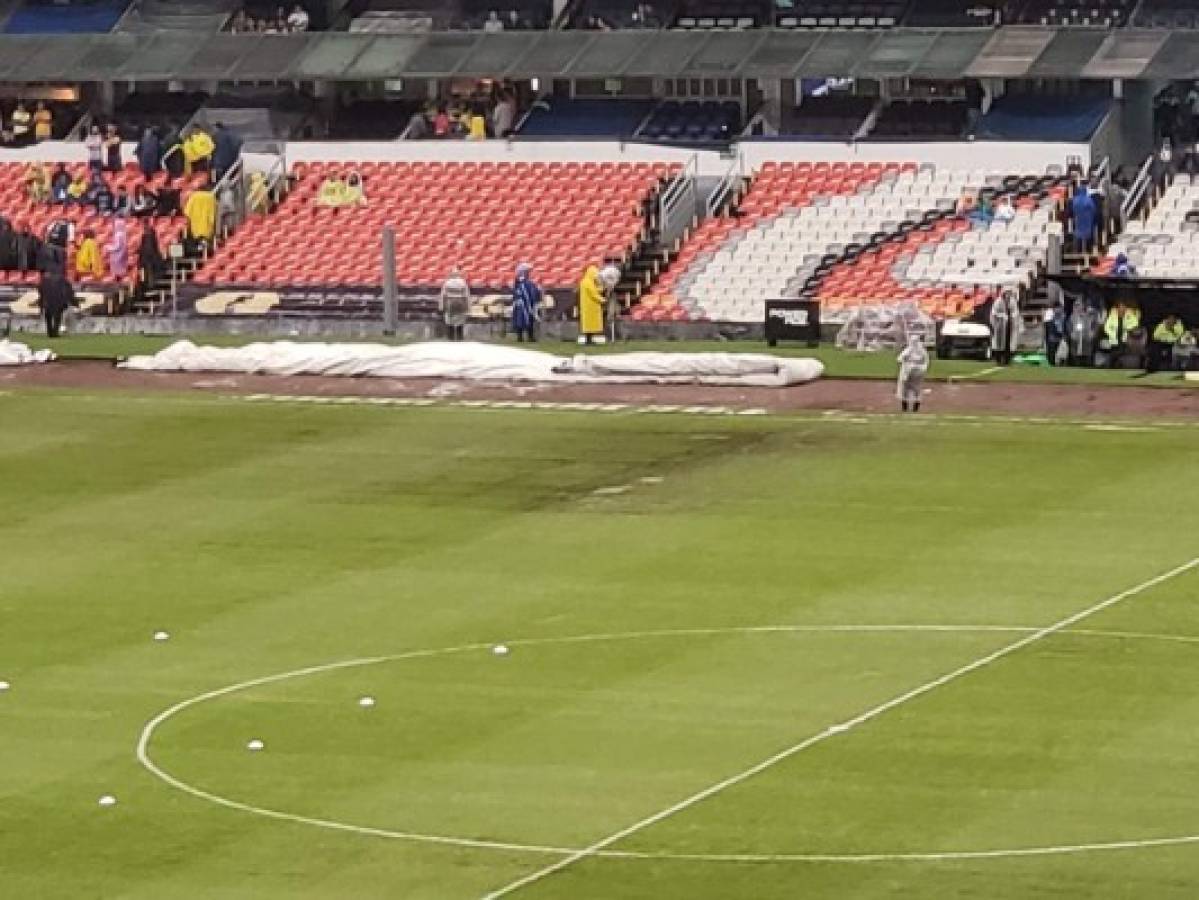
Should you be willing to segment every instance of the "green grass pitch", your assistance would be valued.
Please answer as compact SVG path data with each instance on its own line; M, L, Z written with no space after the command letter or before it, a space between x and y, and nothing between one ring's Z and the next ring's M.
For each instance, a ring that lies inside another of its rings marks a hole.
M0 392L0 678L12 684L0 697L0 897L24 900L343 900L480 900L921 685L934 687L705 798L503 895L538 900L792 900L796 898L1194 898L1199 882L1199 844L1172 840L1199 833L1199 570L1179 574L940 685L936 680L1199 556L1199 431L1191 427L1120 431L920 418L850 421L252 404L214 396L28 391ZM134 751L148 722L181 701L271 675L353 661L220 694L171 714L148 735L148 759L174 786L140 763ZM1125 848L1045 854L1008 851L1114 843Z

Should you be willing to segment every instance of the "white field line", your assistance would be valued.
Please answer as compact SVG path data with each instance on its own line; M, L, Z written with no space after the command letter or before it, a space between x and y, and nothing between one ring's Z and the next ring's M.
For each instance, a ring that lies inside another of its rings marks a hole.
M735 774L605 837L555 862L486 894L484 900L504 897L562 871L612 845L690 808L726 790L750 779L835 735L846 733L892 710L985 667L1045 638L1198 567L1199 556L1057 621L958 668L899 695L844 722L833 725Z

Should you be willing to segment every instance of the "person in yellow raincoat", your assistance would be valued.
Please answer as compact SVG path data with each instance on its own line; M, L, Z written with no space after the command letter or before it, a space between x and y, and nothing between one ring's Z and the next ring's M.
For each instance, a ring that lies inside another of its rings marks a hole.
M76 273L81 280L87 280L96 281L102 279L104 275L103 259L93 230L88 229L83 232L83 238L76 252L75 263Z
M211 136L201 129L195 128L185 139L182 146L187 172L207 170L211 163L211 158L215 150L215 144Z
M600 279L600 271L598 266L589 264L579 284L579 332L578 343L583 344L597 343L601 344L606 342L605 331L605 316L606 294L605 288Z
M194 191L187 199L184 210L184 214L189 224L189 233L192 238L199 240L211 241L215 233L216 223L217 202L214 194L211 189L206 188L201 190Z

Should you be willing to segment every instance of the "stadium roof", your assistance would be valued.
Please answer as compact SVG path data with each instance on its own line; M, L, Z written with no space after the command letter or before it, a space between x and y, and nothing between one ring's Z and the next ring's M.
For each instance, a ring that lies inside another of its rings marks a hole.
M895 29L880 31L801 31L764 29L747 31L559 31L488 34L467 32L391 35L328 33L293 35L198 35L166 31L150 36L115 33L95 35L0 36L0 80L12 82L62 81L257 80L269 79L358 81L388 78L470 76L519 77L758 77L771 78L840 76L883 77L1189 78L1199 76L1199 31L1063 29L1012 26L998 29Z

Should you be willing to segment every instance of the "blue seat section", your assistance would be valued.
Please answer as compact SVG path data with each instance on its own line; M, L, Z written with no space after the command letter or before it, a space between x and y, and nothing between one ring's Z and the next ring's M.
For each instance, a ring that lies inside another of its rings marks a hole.
M978 123L975 133L977 138L991 140L1087 141L1100 125L1111 107L1112 101L1108 97L1010 95L997 99L991 109Z
M742 127L740 106L736 101L696 100L668 100L660 104L640 132L640 137L650 140L697 142L730 141L738 135Z
M3 30L8 34L105 33L112 31L129 5L130 0L99 0L61 5L41 0L30 0L10 15Z
M519 137L631 137L653 107L655 102L650 100L558 99L550 98L547 109L540 104L535 106L519 132Z

